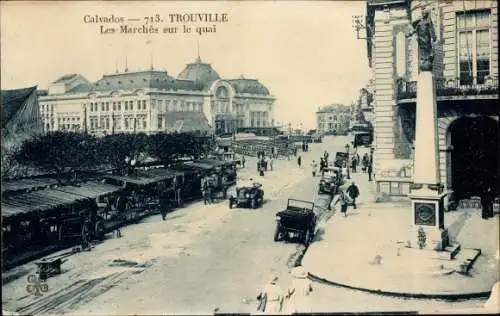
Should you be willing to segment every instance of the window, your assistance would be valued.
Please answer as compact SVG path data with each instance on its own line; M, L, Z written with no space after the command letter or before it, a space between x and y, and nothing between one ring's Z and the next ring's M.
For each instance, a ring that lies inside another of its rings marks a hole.
M113 109L114 112L116 109L116 102L114 102L112 103Z
M105 103L106 107L106 111L109 111L109 102L107 102Z
M125 129L128 129L129 127L129 120L130 119L126 118L124 120L124 125Z
M158 129L162 129L163 127L163 119L162 117L158 117Z
M131 111L132 110L134 109L133 101L130 101L129 106Z
M143 129L147 129L147 122L146 118L144 118L142 119L143 125Z
M118 111L121 111L121 102L118 102L117 105Z
M395 42L396 40L396 74L398 77L402 77L405 75L406 71L406 37L404 32L403 31L399 31L396 35Z
M105 103L101 102L101 111L104 111L105 109L104 104Z
M128 101L125 101L125 110L128 110Z
M469 11L464 13L457 13L458 61L458 73L460 80L460 84L464 85L473 84L484 84L486 76L490 75L490 60L491 56L490 51L490 11Z
M146 109L146 100L144 100L142 101L143 109Z

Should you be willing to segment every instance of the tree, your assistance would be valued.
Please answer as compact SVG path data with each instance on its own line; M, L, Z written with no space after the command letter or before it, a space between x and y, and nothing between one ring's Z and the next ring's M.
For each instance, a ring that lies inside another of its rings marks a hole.
M23 142L18 150L13 155L14 160L22 165L26 165L54 173L59 183L72 182L78 172L91 169L96 166L96 164L99 160L97 154L95 137L83 133L71 132L63 132L57 131L47 134L34 137Z
M119 134L107 135L100 139L97 146L100 156L100 163L109 165L116 170L117 173L126 175L134 172L135 168L140 162L146 158L145 153L146 155L149 139L145 133L134 134L126 133L121 133Z
M192 157L196 159L209 152L212 148L212 141L210 137L201 135L197 133L173 133L169 134L165 133L159 133L150 136L149 141L148 152L151 157L154 157L166 164L173 162L182 157Z

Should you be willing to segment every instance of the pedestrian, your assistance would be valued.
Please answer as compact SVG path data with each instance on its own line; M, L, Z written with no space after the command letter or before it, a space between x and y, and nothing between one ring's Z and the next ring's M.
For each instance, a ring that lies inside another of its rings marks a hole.
M367 167L368 177L369 177L368 181L372 181L372 172L373 172L372 168L372 164L373 163L369 162Z
M259 302L257 310L259 311L271 313L277 313L281 312L284 296L283 290L281 288L277 283L278 279L278 276L273 276L270 280L258 294L257 298Z
M364 173L367 172L367 168L369 163L369 160L368 153L366 153L363 155L362 162L362 170Z
M245 168L245 157L246 156L242 155L241 162L243 168Z
M343 217L345 217L347 216L346 211L347 213L348 203L348 198L346 194L341 190L338 202L340 203L341 208L340 210Z
M328 161L329 155L328 151L326 149L324 152L324 160L327 161Z
M359 190L355 183L356 182L352 182L350 186L347 188L346 192L352 200L352 204L354 209L357 209L356 203L356 199L359 195Z
M210 196L211 192L209 192L210 190L207 177L203 177L201 180L201 190L205 206L206 205L210 203Z
M267 156L263 156L264 165L265 167L265 171L268 171L269 160Z
M117 238L121 238L122 236L120 226L117 226L115 232L115 237Z
M293 279L290 287L287 292L286 298L287 298L285 311L288 313L305 313L310 312L310 303L308 298L313 289L312 284L307 278L307 273L302 266L294 267L291 272Z
M316 177L317 167L317 165L314 160L313 160L311 164L312 170L312 176L315 177Z
M297 163L299 167L300 168L301 168L302 160L300 154L297 159Z
M351 165L352 173L356 173L357 162L356 161L356 156L354 155L351 160Z
M274 158L272 157L270 157L269 162L270 170L273 171Z
M482 217L483 219L487 219L491 217L493 217L493 196L492 191L490 186L486 187L488 188L484 188L481 196L482 212Z

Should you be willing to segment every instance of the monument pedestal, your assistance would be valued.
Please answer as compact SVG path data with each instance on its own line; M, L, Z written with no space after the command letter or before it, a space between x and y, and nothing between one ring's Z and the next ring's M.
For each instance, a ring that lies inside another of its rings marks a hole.
M426 249L442 251L449 246L448 232L444 225L444 198L446 194L437 192L423 187L410 195L413 218L413 225L415 228L415 233L416 245L418 245L418 229L422 227L426 236Z

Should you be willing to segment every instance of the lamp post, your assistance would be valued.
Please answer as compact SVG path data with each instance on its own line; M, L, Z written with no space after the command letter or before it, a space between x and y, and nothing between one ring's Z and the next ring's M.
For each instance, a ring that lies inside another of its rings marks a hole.
M347 173L347 179L352 179L350 178L349 161L349 152L350 148L349 144L346 144L345 147L347 155L346 165Z

